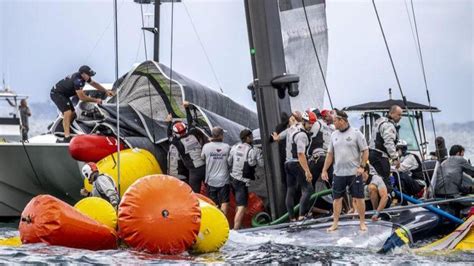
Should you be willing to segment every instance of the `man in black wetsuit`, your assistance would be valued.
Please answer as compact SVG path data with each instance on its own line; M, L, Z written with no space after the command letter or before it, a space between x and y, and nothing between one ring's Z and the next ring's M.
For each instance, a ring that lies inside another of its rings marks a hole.
M78 71L66 77L58 82L52 89L49 96L56 105L63 115L64 142L68 142L71 140L70 131L70 126L75 117L74 107L70 99L70 97L77 95L79 99L84 102L94 102L98 104L102 104L102 100L97 98L93 98L86 95L83 90L86 82L98 90L105 92L107 96L114 96L113 92L106 89L101 85L93 80L92 78L96 73L88 66L85 65L80 67Z

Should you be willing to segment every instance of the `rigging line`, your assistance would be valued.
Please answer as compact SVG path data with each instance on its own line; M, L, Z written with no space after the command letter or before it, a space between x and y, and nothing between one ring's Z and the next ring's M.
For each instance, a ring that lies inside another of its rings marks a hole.
M327 84L321 64L320 60L315 43L311 29L306 9L305 0L302 0L302 3L305 17L307 25L311 40L312 44L315 54L318 64L319 68L328 97L330 103L331 109L335 109L334 108L332 100Z
M145 27L144 24L144 17L143 8L143 4L140 4L141 17L142 27L142 29L144 44L145 60L148 60L147 51L146 41L146 37L145 30L143 28Z
M174 25L174 4L175 0L171 1L171 23L170 42L170 70L169 89L169 98L171 109L171 113L175 113L174 112L172 104L173 101L172 96L172 88L173 68L173 45Z
M418 49L423 76L426 93L429 106L430 110L432 108L430 96L427 81L426 74L421 46L418 31L416 20L415 12L414 9L413 0L411 0L411 6L413 15L415 30L418 48ZM434 120L433 114L431 111L430 114L433 130L435 138L436 140L437 135Z
M399 90L403 100L410 124L418 149L423 160L424 160L424 155L421 149L416 133L413 122L411 118L411 112L408 106L408 104L402 88L394 63L388 44L378 12L375 2L375 0L372 0L373 5L374 9L378 22L384 41L386 48L391 64L397 83ZM422 164L422 167L424 167L424 164Z
M427 99L430 111L432 107L430 96L430 95L427 83L426 72L424 67L424 63L422 51L417 27L415 10L414 9L413 0L411 0L411 6L414 23L416 36L416 42L418 46L418 54L423 76ZM441 162L440 149L437 148L436 145L437 134L434 119L433 112L429 111L433 130L435 145L435 152L438 159ZM444 175L442 166L440 164L439 168L442 179ZM444 186L444 189L446 193L446 186Z
M121 173L120 169L121 165L120 146L121 139L120 132L120 110L119 108L120 104L119 95L119 91L117 88L116 102L117 122L116 120L117 132L117 189L120 196L121 190ZM118 17L117 0L113 0L114 18L114 38L115 46L114 44L115 52L115 79L118 80L118 70L119 72L118 64Z
M194 32L197 38L203 52L206 58L212 72L215 80L219 87L221 93L223 93L223 90L218 78L215 70L212 64L209 56L199 35L196 28L193 20L191 16L185 3L183 1L182 3L185 9L185 11L190 21Z
M97 40L94 46L91 51L86 58L85 62L86 61L90 60L89 59L95 51L95 50L105 35L105 34L113 23L114 23L114 18L112 18L112 19L106 27L100 36ZM123 6L123 5L125 2L125 0L123 0L118 9L118 13L120 11Z
M136 53L135 62L139 61L138 60L139 53L140 51L141 43L143 39L143 38L142 34L139 39L139 41Z
M413 25L409 10L407 2L407 0L403 0L405 5L405 7L407 14L410 25L410 30L411 28L412 37L416 48L417 43L416 39ZM417 55L419 59L419 54L417 50Z

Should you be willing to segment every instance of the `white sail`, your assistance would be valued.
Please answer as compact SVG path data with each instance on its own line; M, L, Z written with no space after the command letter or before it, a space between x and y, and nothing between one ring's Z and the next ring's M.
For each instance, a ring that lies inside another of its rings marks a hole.
M321 108L323 105L325 89L323 79L316 58L303 7L301 0L280 0L280 16L284 49L287 73L296 74L300 76L299 88L300 92L298 96L290 98L292 110L305 110L311 107ZM328 35L326 17L325 4L325 0L306 0L305 3L307 15L312 33L313 38L325 77L326 73L328 56Z

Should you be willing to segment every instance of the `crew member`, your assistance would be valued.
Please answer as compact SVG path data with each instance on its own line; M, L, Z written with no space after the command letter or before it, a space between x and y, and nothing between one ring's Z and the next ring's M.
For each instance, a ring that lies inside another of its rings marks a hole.
M356 210L358 211L360 222L360 229L364 231L367 230L365 223L364 183L363 185L362 175L366 166L369 153L366 141L362 133L358 130L351 127L348 121L348 117L346 113L336 109L334 122L336 130L332 135L322 174L322 179L328 182L328 169L334 160L334 175L332 184L333 190L333 208L334 218L332 226L327 231L337 230L339 218L342 207L342 198L346 192L346 187L349 187L351 196L355 199Z
M207 191L209 196L221 209L224 214L227 215L230 199L230 179L228 161L230 150L230 146L226 143L223 142L224 136L224 130L219 127L214 127L211 131L211 135L210 142L205 144L202 149L201 157L206 163L206 167L205 182L207 186Z
M365 204L367 210L375 210L375 212L371 219L376 222L379 218L380 212L385 208L389 208L391 203L391 199L389 195L385 184L380 176L376 174L371 174L369 164L365 164L364 171L362 175L362 178L365 184L366 191L368 195L369 200L366 200Z
M388 116L378 119L373 129L373 133L370 142L370 151L369 158L370 162L380 176L382 176L389 192L389 194L392 190L392 185L390 181L390 159L392 160L392 164L397 168L399 164L398 154L396 148L396 144L398 141L398 130L397 123L402 119L402 109L397 105L393 105L390 109Z
M82 170L82 174L84 178L88 180L89 184L93 186L92 192L87 191L85 188L81 189L80 194L86 197L90 196L103 198L104 199L111 203L112 206L117 210L119 203L119 196L117 188L115 183L113 179L109 176L105 174L100 174L96 164L91 161L83 166Z
M168 164L170 167L168 170L168 174L175 176L186 181L186 174L188 174L189 184L195 193L199 193L201 189L201 183L204 181L206 173L205 161L201 158L202 144L199 138L199 133L197 128L193 124L193 118L189 107L189 103L185 101L183 105L185 108L188 122L188 126L181 121L172 122L172 115L169 114L165 121L169 122L168 131L168 135L170 140L170 144L168 156Z
M402 192L408 194L406 195L421 197L424 188L426 184L424 180L422 165L421 159L415 154L408 152L408 147L407 142L403 140L399 140L396 147L400 158L400 163L397 169L400 176L402 188Z
M28 140L29 124L29 117L31 116L31 112L29 107L28 106L26 99L22 99L20 102L19 110L21 121L21 125L22 141L24 142Z
M448 158L441 163L441 167L437 169L436 175L435 196L442 198L455 198L460 196L461 194L472 193L472 178L474 175L474 167L463 157L465 150L463 146L459 145L453 145L450 149ZM470 176L462 178L464 173ZM471 182L464 182L468 180Z
M106 89L101 85L93 80L92 77L97 73L88 66L84 65L79 68L78 72L72 74L59 81L52 89L49 96L56 105L63 115L63 121L64 137L63 141L68 143L71 139L70 132L70 126L75 117L74 107L70 99L70 97L77 95L79 99L84 102L93 102L98 104L102 104L102 100L98 98L93 98L86 95L83 90L86 82L96 89L104 92L108 96L114 96L113 92Z
M253 146L253 138L252 131L245 129L240 132L241 142L233 146L228 159L228 163L231 168L231 184L235 196L237 209L234 220L234 230L237 230L241 228L242 222L248 201L248 188L251 180L255 180L255 170L257 166L263 167L263 156L261 150Z
M297 185L300 186L302 193L300 200L300 208L298 220L302 220L309 211L310 197L313 191L312 184L312 176L306 156L310 141L309 131L317 119L315 114L310 111L306 111L302 116L303 123L301 128L290 136L291 142L291 159L285 163L285 169L287 180L287 184L286 205L290 220L291 221L297 221L293 210L294 206L294 201Z

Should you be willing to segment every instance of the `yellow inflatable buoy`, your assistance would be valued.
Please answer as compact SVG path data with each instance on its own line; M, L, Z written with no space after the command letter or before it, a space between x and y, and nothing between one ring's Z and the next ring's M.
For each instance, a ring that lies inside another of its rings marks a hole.
M218 251L226 242L228 238L229 234L229 224L224 214L216 207L209 204L202 200L199 200L199 204L201 209L201 223L199 233L196 239L196 243L193 245L192 250L197 253L206 253Z
M0 246L17 247L21 246L22 243L20 237L18 236L15 237L5 238L0 239Z
M117 214L115 210L111 204L107 201L101 198L97 197L88 197L83 199L76 203L74 207L80 212L85 215L100 223L105 225L113 229L116 229L117 223Z
M149 151L142 149L135 148L121 151L120 154L120 195L122 196L130 185L134 183L138 179L145 176L157 174L161 174L162 171L155 157ZM104 173L112 177L117 185L118 181L117 153L113 153L96 163L100 173ZM92 187L86 179L84 182L84 186L88 191L92 191Z

